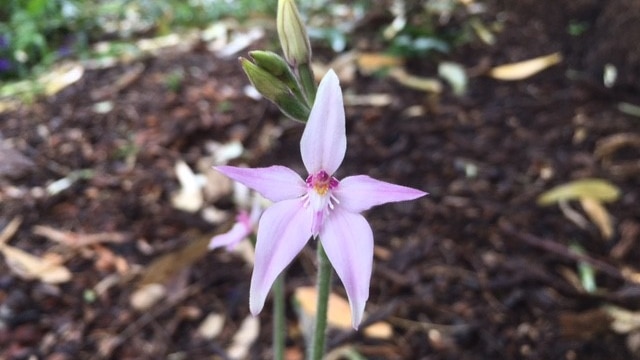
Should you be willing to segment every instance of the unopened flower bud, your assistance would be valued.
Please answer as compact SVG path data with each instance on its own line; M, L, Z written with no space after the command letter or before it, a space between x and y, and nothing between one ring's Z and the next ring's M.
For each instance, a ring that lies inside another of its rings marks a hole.
M245 58L240 58L241 65L247 76L254 87L265 97L273 101L277 97L288 92L288 88L286 84L281 81L266 70L253 63Z
M294 0L278 0L277 23L277 28L278 34L285 58L290 65L295 67L301 64L305 64L310 63L311 55L311 51L310 42L306 30L296 6Z
M256 50L248 53L254 61L256 65L264 69L273 75L279 78L288 77L290 73L293 79L293 74L285 60L280 56L274 53L269 51Z
M306 103L306 100L302 93L296 77L287 63L281 56L273 52L256 50L258 51L251 51L249 54L257 66L263 69L284 83L299 100Z
M296 97L288 86L282 81L264 69L244 58L240 58L241 65L247 76L254 87L265 97L277 105L283 113L293 119L304 122L307 120L310 110L305 103Z

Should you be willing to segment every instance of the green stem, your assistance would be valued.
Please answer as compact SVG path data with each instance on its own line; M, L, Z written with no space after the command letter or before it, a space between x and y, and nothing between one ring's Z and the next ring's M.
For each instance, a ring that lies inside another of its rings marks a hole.
M323 356L324 352L326 334L328 302L332 272L332 267L320 241L317 241L318 246L317 250L318 258L318 294L315 327L311 347L309 350L309 359L314 360L321 360Z
M284 360L285 348L285 335L286 331L285 324L285 291L284 282L285 272L283 271L276 279L272 287L273 295L273 344L274 360Z

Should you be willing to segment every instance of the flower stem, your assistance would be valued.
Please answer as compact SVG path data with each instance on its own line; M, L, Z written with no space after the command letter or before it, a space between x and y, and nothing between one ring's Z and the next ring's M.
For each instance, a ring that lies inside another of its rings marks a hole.
M309 359L314 360L321 360L323 356L326 336L328 301L330 290L330 286L332 274L332 267L320 241L317 241L318 246L317 250L318 256L318 292L315 327L311 347L309 350Z
M285 324L285 291L284 282L285 272L283 271L276 279L272 287L273 295L273 344L274 360L284 360L285 346L285 335L286 331Z

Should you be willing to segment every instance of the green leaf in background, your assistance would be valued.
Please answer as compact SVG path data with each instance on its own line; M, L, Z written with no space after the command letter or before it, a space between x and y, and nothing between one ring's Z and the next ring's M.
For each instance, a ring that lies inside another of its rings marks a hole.
M585 291L589 293L594 293L597 289L596 281L595 276L595 269L588 263L583 261L579 261L577 266L578 270L578 274L580 279L581 284ZM573 252L581 255L585 255L586 253L585 249L581 245L576 242L572 242L569 248Z
M451 87L455 95L459 96L463 95L466 91L468 83L468 78L465 70L463 66L457 63L453 62L445 62L447 61L439 63L438 68L438 75L447 81Z
M619 188L607 181L602 179L592 178L587 178L574 181L557 186L539 196L537 200L538 205L545 206L553 204L560 201L573 200L581 198L592 198L604 202L611 202L615 201L619 198L620 194Z

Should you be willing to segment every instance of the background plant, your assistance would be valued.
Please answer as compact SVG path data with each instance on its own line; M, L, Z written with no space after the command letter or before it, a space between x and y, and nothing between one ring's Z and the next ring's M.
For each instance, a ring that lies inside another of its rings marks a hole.
M75 0L4 0L0 4L0 79L6 80L25 77L67 56L85 56L91 42L107 39L130 39L142 36L160 35L183 28L201 27L223 17L232 16L240 20L245 19L255 12L275 12L275 5L268 1L233 0L192 0L188 1L172 0L115 0L111 1Z

